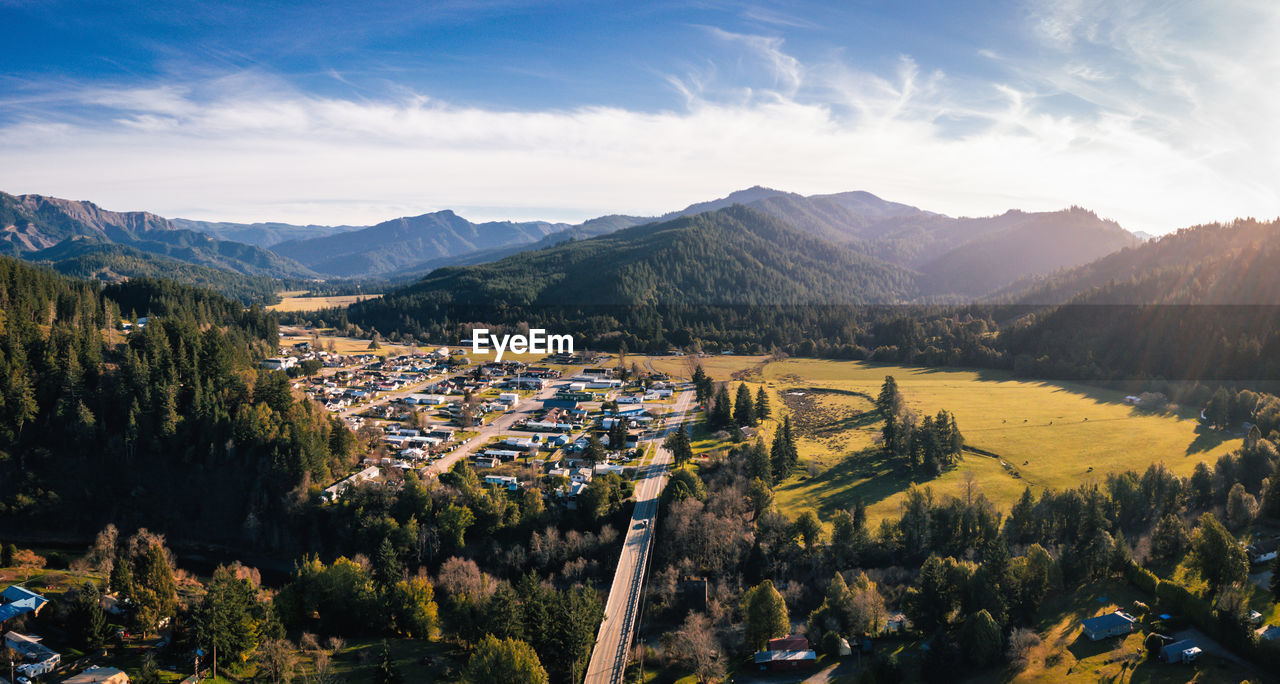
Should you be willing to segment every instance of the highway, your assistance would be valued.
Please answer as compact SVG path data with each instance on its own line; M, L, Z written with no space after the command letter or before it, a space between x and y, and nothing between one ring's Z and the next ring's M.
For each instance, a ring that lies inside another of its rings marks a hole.
M674 429L684 429L684 421L694 393L685 390L680 396L671 415L667 428L653 438L657 443L655 458L643 469L636 483L634 510L605 607L605 612L590 659L585 680L586 684L618 684L622 682L629 656L629 649L641 606L643 585L653 541L659 497L667 481L667 471L673 455L662 444L662 439Z

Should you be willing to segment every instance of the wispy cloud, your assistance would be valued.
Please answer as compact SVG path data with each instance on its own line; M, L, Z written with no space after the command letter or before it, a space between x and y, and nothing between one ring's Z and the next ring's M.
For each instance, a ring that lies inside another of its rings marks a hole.
M1226 22L1248 21L1250 30L1229 35L1197 10L1176 21L1153 5L1076 1L1047 3L1026 19L1035 49L982 48L1002 76L981 80L904 55L878 70L843 60L801 61L780 37L707 28L707 34L736 54L737 66L710 61L684 73L661 75L683 98L678 108L650 112L605 106L511 110L464 106L405 89L367 100L317 96L261 70L127 87L98 83L11 95L0 106L0 187L11 192L39 192L95 200L115 209L143 209L198 218L355 223L441 208L475 208L472 218L579 218L616 211L652 215L757 183L806 193L861 189L956 216L990 214L1012 207L1043 211L1080 203L1135 229L1160 232L1203 221L1280 214L1280 144L1270 132L1280 106L1269 85L1280 81L1280 51L1270 38L1280 29L1280 13L1266 5L1234 5Z

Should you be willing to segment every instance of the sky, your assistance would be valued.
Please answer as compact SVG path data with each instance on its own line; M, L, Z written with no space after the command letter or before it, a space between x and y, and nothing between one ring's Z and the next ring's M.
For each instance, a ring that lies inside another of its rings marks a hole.
M0 190L90 200L106 208L208 220L362 224L449 208L472 220L531 219L575 221L606 214L656 215L755 185L808 194L861 190L937 212L967 217L1083 206L1130 229L1155 233L1242 216L1280 217L1280 88L1280 4L1267 0L1030 0L1026 2L790 1L592 2L516 0L164 3L0 0Z

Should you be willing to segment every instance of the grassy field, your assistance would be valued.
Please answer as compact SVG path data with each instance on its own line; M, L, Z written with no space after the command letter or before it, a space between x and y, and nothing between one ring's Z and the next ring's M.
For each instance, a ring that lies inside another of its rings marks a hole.
M382 294L372 294L329 296L310 296L304 291L287 291L279 293L281 297L281 302L268 307L269 310L289 312L300 311L311 311L329 308L344 308L357 302L380 297Z
M868 505L871 519L897 514L907 480L880 457L875 445L882 424L871 403L886 375L894 376L909 407L922 416L943 409L953 412L968 445L992 456L966 453L958 466L929 483L937 494L956 494L972 485L1006 509L1028 484L1035 491L1103 481L1107 473L1128 469L1143 470L1151 463L1162 462L1178 475L1188 476L1199 461L1210 461L1241 444L1240 438L1201 429L1191 413L1156 415L1142 412L1124 403L1124 392L1090 386L1019 380L1000 372L917 368L862 363L797 359L768 364L763 370L764 378L795 412L802 456L809 473L780 486L777 498L784 509L816 508L821 515L852 504L860 496Z
M1149 414L1127 405L1122 391L1081 384L1021 380L999 371L919 368L857 362L804 359L769 361L764 357L716 356L701 359L705 371L717 380L746 379L753 392L763 383L777 413L785 405L798 430L802 470L777 488L777 503L789 515L811 507L825 520L837 509L850 507L860 497L868 506L872 525L885 516L896 516L910 477L880 455L877 443L882 423L872 403L886 375L894 376L909 407L922 416L944 409L954 413L967 445L983 453L966 452L958 466L927 482L937 496L978 490L1006 510L1028 485L1036 492L1104 481L1107 473L1131 469L1140 471L1160 461L1177 474L1188 477L1198 462L1211 460L1241 445L1240 437L1199 428L1192 409L1178 414ZM649 357L654 368L687 376L689 365L686 357Z

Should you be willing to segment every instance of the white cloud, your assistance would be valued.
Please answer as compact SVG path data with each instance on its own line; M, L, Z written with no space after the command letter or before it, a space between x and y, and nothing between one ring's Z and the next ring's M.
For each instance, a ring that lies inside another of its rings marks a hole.
M129 90L98 85L61 90L62 105L0 127L0 187L10 192L37 192L96 201L109 208L199 218L359 224L442 208L455 208L471 218L579 219L605 213L656 214L757 183L808 194L858 189L954 215L985 215L1013 207L1043 211L1080 203L1131 228L1154 232L1241 215L1280 215L1280 143L1269 132L1280 106L1269 85L1280 81L1280 52L1265 37L1277 27L1275 13L1252 8L1254 31L1207 40L1165 17L1146 22L1140 9L1108 14L1107 3L1056 3L1052 12L1030 18L1049 56L1019 55L1006 46L984 52L1008 77L991 83L921 65L907 55L883 73L836 61L801 64L778 38L712 31L760 71L764 85L726 84L715 65L667 79L685 100L682 109L644 112L604 106L519 112L459 106L411 92L373 101L311 96L261 72Z

